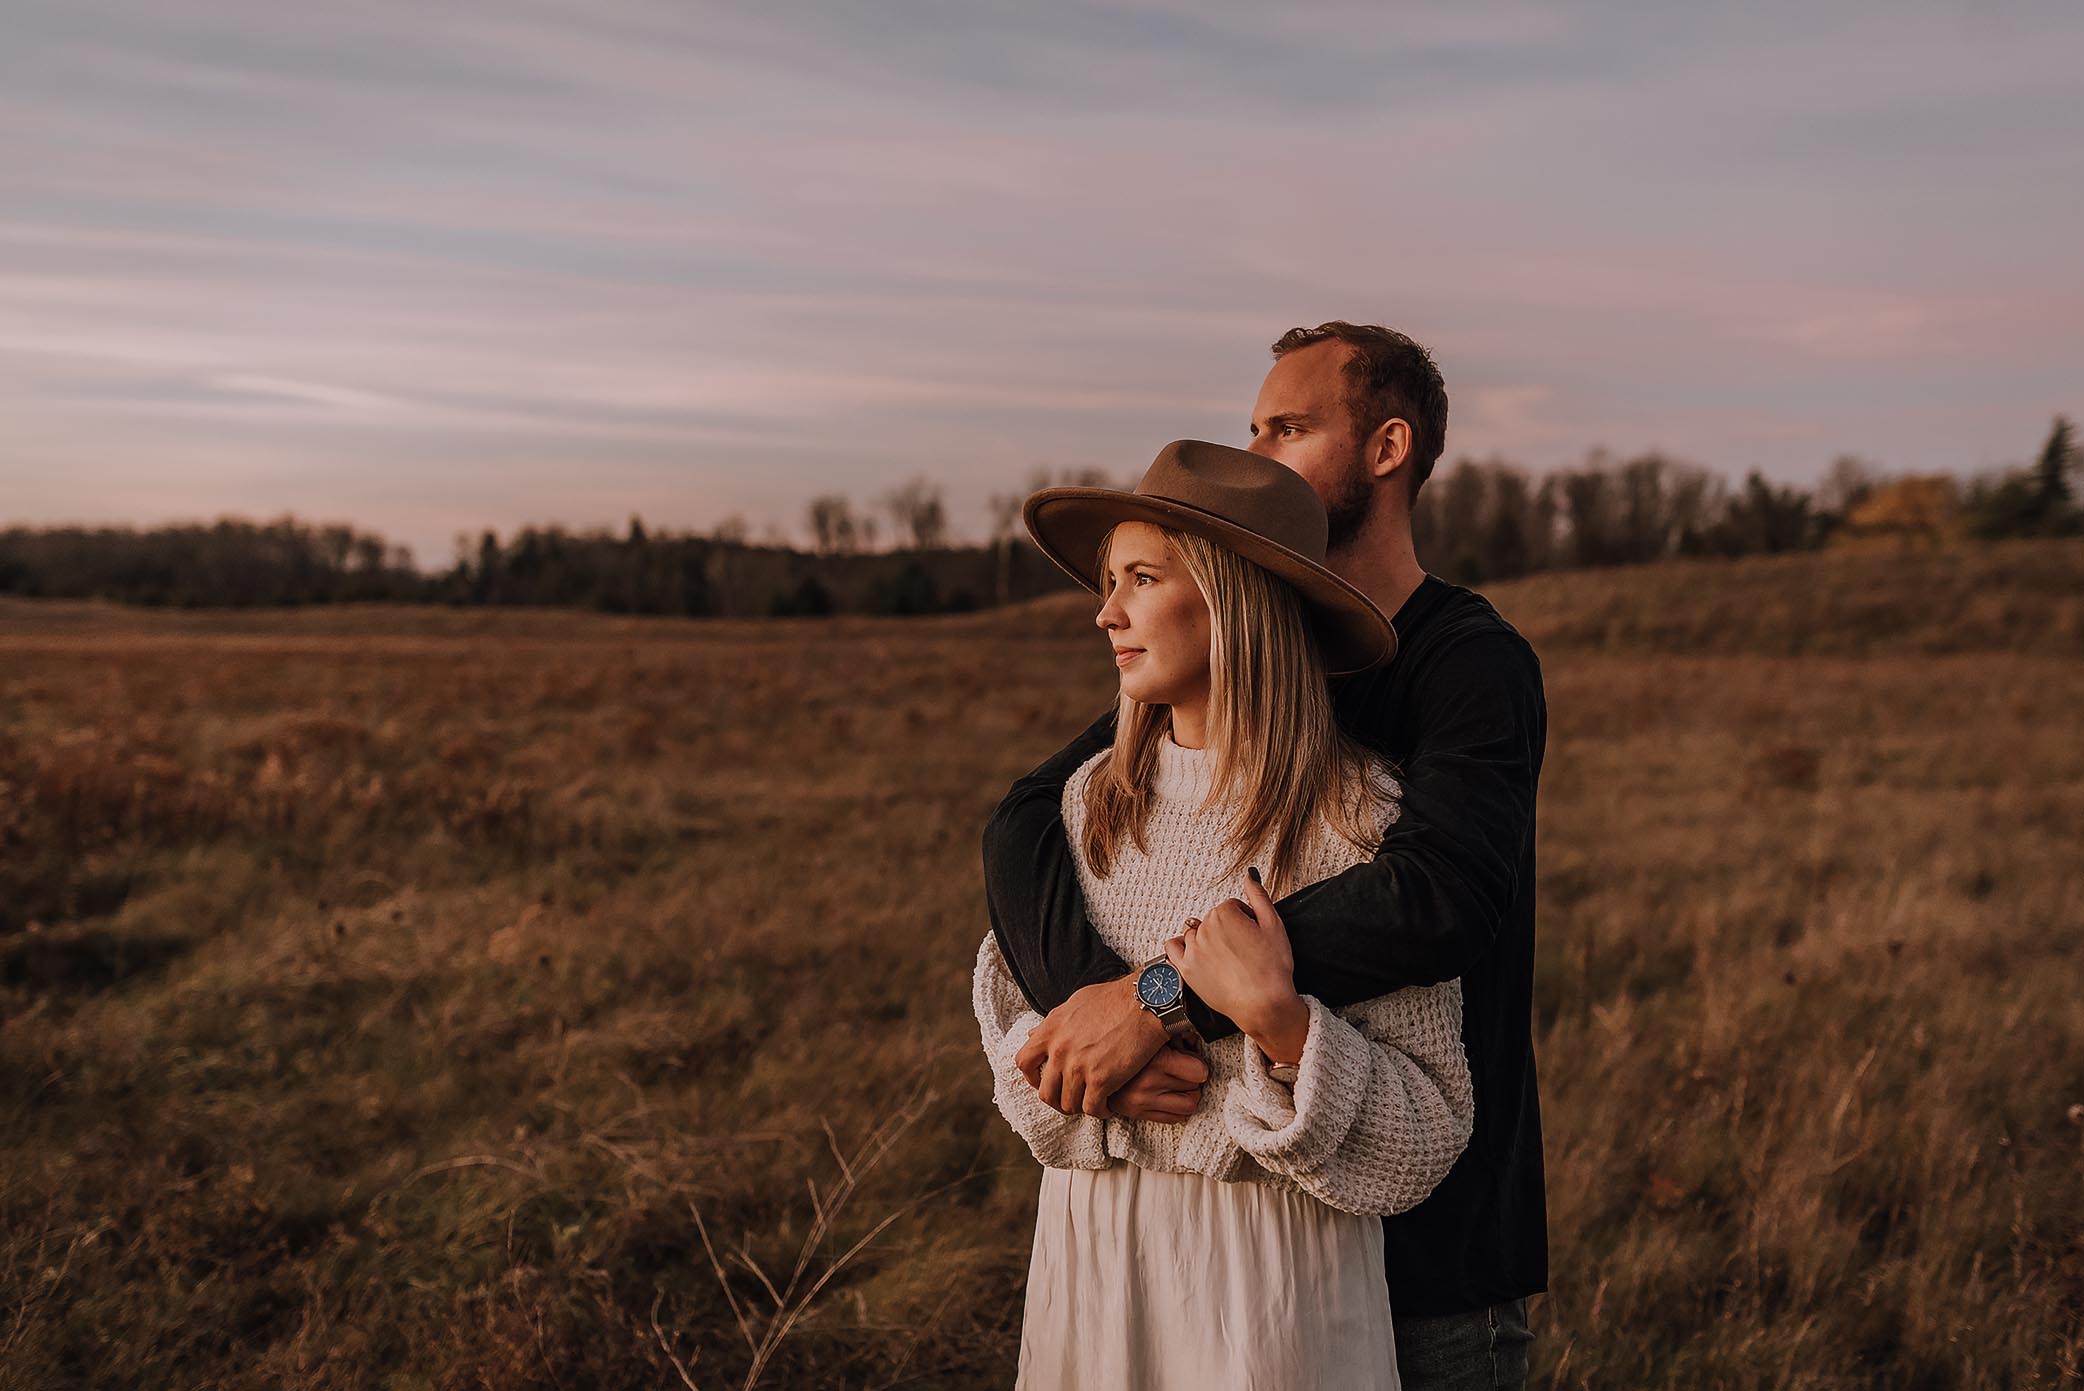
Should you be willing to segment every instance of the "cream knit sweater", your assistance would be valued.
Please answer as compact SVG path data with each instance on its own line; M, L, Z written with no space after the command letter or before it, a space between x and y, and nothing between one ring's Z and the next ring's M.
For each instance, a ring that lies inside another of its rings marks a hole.
M1461 1041L1462 1002L1459 981L1409 988L1336 1010L1306 994L1310 1024L1293 1088L1272 1080L1258 1047L1240 1032L1209 1044L1210 1074L1197 1112L1182 1124L1064 1115L1044 1103L1013 1062L1040 1016L1028 1007L989 932L978 949L972 997L1000 1111L1045 1167L1103 1169L1124 1161L1152 1170L1201 1173L1215 1180L1267 1182L1306 1192L1334 1207L1359 1214L1389 1214L1411 1207L1430 1193L1462 1152L1474 1124L1472 1083ZM1107 879L1094 877L1080 847L1084 788L1105 750L1078 768L1064 788L1063 811L1088 915L1107 944L1132 965L1153 957L1187 917L1244 892L1242 882L1223 881L1225 814L1197 809L1210 790L1213 754L1181 748L1168 739L1160 745L1145 852L1126 844ZM1303 863L1300 883L1316 882L1367 857L1322 825ZM1370 765L1380 826L1394 819L1400 790L1384 764Z

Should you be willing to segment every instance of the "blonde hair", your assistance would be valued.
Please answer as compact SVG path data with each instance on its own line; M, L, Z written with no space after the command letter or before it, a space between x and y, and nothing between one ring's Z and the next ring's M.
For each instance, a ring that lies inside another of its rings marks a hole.
M1254 850L1272 840L1272 854L1260 869L1270 895L1277 898L1301 886L1293 882L1322 822L1361 850L1374 851L1381 836L1369 818L1368 750L1337 726L1320 651L1298 591L1265 568L1202 536L1160 527L1173 553L1193 578L1207 603L1211 621L1207 746L1214 759L1209 796L1202 809L1229 803L1233 809L1226 842L1237 856L1224 875L1241 874ZM1171 735L1171 708L1139 701L1121 695L1111 755L1097 763L1084 791L1083 851L1096 876L1107 877L1125 837L1143 852L1159 747ZM1105 590L1113 528L1098 548L1098 577Z

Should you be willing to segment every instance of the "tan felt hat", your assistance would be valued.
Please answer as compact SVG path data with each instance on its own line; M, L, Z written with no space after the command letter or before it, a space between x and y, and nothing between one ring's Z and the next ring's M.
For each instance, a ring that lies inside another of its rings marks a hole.
M1300 592L1316 631L1329 675L1362 671L1392 659L1398 642L1392 625L1371 600L1324 565L1329 525L1323 503L1309 483L1282 463L1244 450L1203 441L1181 440L1165 445L1132 492L1084 487L1042 489L1025 499L1022 516L1028 531L1044 554L1092 593L1100 593L1097 560L1101 539L1120 521L1140 521L1198 535L1222 545L1288 581Z

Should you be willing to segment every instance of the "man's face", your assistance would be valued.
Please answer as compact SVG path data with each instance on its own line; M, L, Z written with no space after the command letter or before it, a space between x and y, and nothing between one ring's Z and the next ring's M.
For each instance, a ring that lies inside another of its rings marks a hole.
M1281 462L1307 480L1325 503L1329 521L1329 548L1335 552L1354 537L1365 521L1372 501L1374 481L1363 458L1362 442L1367 432L1357 429L1348 405L1344 366L1351 349L1343 343L1328 340L1291 352L1276 361L1263 382L1252 413L1250 451Z

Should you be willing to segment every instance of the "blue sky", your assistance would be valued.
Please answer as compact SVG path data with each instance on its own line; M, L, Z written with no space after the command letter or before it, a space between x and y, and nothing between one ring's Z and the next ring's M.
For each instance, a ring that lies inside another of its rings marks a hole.
M1239 441L1274 336L1334 316L1393 323L1432 346L1450 383L1449 456L1502 454L1539 470L1653 446L1724 471L1811 481L1841 451L1902 471L1974 470L2030 456L2056 411L2084 412L2084 6L1861 5L1013 3L711 5L618 0L302 5L276 0L0 0L0 411L0 520L146 522L236 514L354 520L445 562L456 531L533 522L706 528L733 514L800 538L807 499L838 490L863 503L914 474L943 483L958 533L983 535L987 500L1043 468L1101 467L1126 481L1174 436Z

